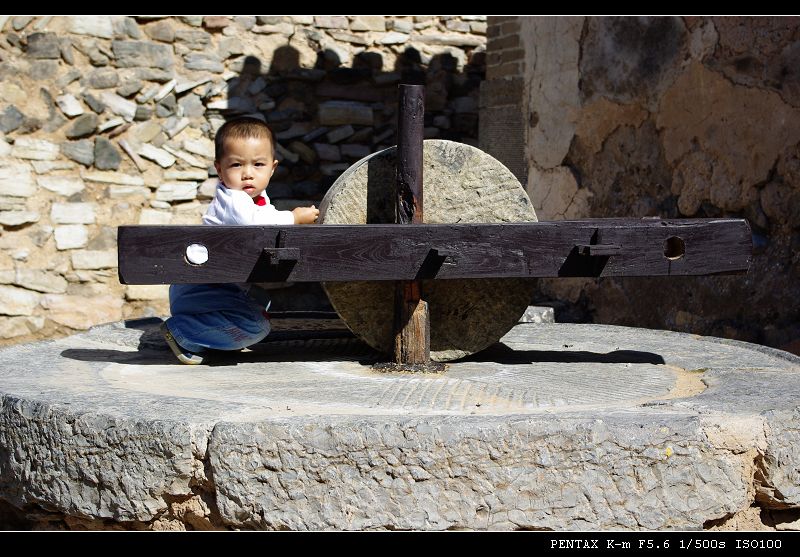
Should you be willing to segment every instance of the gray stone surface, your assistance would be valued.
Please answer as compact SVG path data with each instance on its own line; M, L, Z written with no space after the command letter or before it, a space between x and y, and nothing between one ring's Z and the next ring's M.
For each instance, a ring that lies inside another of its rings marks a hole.
M86 76L86 83L89 87L97 89L103 89L115 87L119 84L119 75L117 70L109 68L99 68L92 71Z
M29 73L30 78L38 81L55 79L59 68L57 60L46 60L36 60L31 63Z
M105 110L105 105L98 99L94 96L88 93L84 93L83 98L86 103L95 113L100 114Z
M0 130L4 133L8 133L15 130L21 126L24 120L24 116L15 106L11 105L6 108L0 116Z
M32 175L30 168L27 164L18 162L11 162L6 160L0 159L0 196L8 196L22 198L26 198L30 197L36 193L37 187Z
M51 176L41 176L36 179L38 185L48 190L63 196L68 197L85 189L84 181L79 178L70 176L49 175Z
M93 113L86 113L76 118L73 123L66 132L66 137L70 139L79 139L93 134L97 128L99 120L97 115Z
M536 222L536 214L521 185L506 167L489 155L468 145L442 140L428 140L424 142L425 223ZM532 297L534 282L530 279L472 279L474 280L423 281L424 299L428 302L431 326L431 358L438 361L447 361L476 352L494 343L515 324L526 309ZM320 221L324 224L394 223L394 204L387 202L394 198L395 178L395 149L391 148L374 154L355 163L341 175L328 191L320 206ZM393 348L394 283L355 281L323 284L333 306L351 330L376 349L391 353Z
M60 147L62 153L68 158L87 166L91 166L94 161L94 140L90 139L83 139L85 140L63 142Z
M130 80L123 81L120 86L116 91L120 96L125 97L129 97L139 92L144 86L144 82L138 79L128 79Z
M178 104L182 107L184 116L191 118L202 117L205 112L205 108L200 97L194 94L188 94L178 100Z
M57 144L43 139L34 139L26 137L19 137L15 140L11 155L18 158L32 160L54 160L58 157L59 148Z
M205 50L211 43L211 36L207 32L200 30L189 30L181 29L176 32L175 37L176 41L184 44L194 50Z
M113 35L113 27L111 17L105 16L82 16L68 19L69 29L72 33L88 35L103 38L110 39Z
M354 340L285 341L259 344L250 351L219 358L215 365L181 366L164 347L157 330L158 319L105 325L68 338L5 348L0 354L0 497L13 507L42 508L79 518L156 523L175 499L205 495L207 517L216 516L216 527L283 529L434 529L693 530L756 505L766 509L800 509L800 491L795 469L799 457L800 358L765 347L710 337L600 325L528 324L515 326L496 346L467 360L451 363L443 375L385 374L370 371L370 349Z
M214 54L191 53L185 56L185 68L192 70L201 70L210 71L216 73L222 73L224 70L224 66L220 57Z
M112 142L102 137L97 137L95 144L95 151L94 155L95 159L94 164L97 169L102 170L117 170L121 163L121 155Z
M56 33L31 33L27 39L27 55L33 58L44 59L59 59L61 56L60 44Z
M134 67L157 68L165 70L171 70L174 65L174 59L171 46L151 43L144 41L130 41L114 40L112 43L112 49L116 59L116 65L119 67Z
M555 323L554 313L554 309L551 307L533 306L529 306L519 320L520 323Z
M53 222L59 224L94 224L96 216L95 211L95 203L72 202L68 203L63 203L53 202L51 208L51 212L50 217Z
M84 113L83 107L74 95L66 94L56 97L56 103L63 113L69 117L73 117L78 116Z
M163 20L144 26L144 32L151 38L162 42L171 43L175 40L175 30L172 24Z
M362 103L350 101L326 101L320 103L318 109L318 115L320 124L324 126L334 126L352 124L373 126L373 113L371 107Z
M137 104L109 91L104 91L99 94L101 102L113 112L125 118L126 120L131 121L135 116L137 108Z

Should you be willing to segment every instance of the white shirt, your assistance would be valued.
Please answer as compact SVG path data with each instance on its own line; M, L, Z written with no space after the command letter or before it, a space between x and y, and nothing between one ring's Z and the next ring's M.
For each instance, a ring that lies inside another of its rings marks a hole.
M279 225L294 224L294 216L292 211L277 210L271 203L267 195L262 192L261 196L265 198L266 204L259 206L245 191L229 189L219 181L214 198L202 219L204 224L217 225Z

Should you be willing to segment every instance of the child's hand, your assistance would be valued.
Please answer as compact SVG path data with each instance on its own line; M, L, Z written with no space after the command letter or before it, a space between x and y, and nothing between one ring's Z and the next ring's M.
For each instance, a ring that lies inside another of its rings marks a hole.
M292 210L295 224L312 224L316 222L320 211L313 205L310 207L298 207Z

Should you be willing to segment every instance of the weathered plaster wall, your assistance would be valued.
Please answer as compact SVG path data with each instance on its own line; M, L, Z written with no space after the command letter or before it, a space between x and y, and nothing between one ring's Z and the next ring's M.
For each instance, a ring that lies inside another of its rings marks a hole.
M557 320L581 320L672 329L742 339L800 351L800 175L800 19L771 17L749 18L547 18L519 17L519 39L526 56L518 74L525 82L519 109L527 125L525 144L528 189L540 220L613 217L745 217L753 228L754 262L747 276L678 278L540 280L540 300L554 300ZM509 21L488 17L488 34ZM486 57L494 59L490 39Z

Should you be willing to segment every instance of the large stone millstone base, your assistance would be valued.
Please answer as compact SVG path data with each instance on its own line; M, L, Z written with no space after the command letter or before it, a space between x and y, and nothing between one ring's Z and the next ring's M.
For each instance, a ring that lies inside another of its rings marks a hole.
M214 365L178 366L159 340L154 320L107 325L65 339L11 347L0 351L0 499L7 514L11 508L28 517L60 517L60 527L325 529L702 529L751 511L751 505L775 510L800 508L800 357L755 345L676 333L597 325L529 324L515 326L499 344L466 360L451 363L445 375L380 374L370 371L370 351L356 340L294 341L261 345Z

